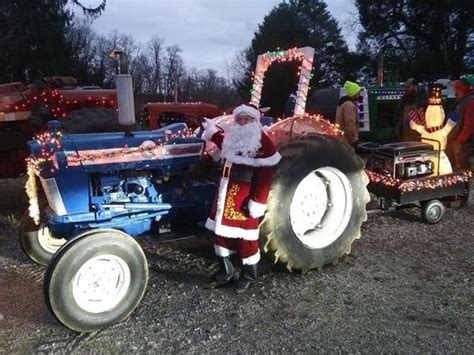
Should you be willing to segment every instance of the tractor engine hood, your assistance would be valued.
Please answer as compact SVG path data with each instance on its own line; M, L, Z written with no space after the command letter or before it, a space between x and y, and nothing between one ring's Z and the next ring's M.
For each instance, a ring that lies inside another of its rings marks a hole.
M203 152L204 142L199 138L189 135L187 127L184 123L173 124L158 130L134 132L130 137L119 132L111 133L73 134L64 136L59 133L57 123L52 123L46 133L34 140L27 143L31 154L31 161L35 162L37 172L41 175L51 175L58 171L79 169L87 173L111 173L122 170L160 169L163 174L171 175L186 168L190 164L199 160Z

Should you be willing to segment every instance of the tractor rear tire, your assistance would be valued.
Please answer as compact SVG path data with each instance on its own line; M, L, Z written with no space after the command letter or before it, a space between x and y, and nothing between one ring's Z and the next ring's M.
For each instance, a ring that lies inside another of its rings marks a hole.
M71 112L69 116L64 118L60 119L61 125L61 131L66 134L85 133L119 132L123 130L120 126L118 120L118 116L115 110L98 107L90 107L77 110Z
M125 233L115 230L107 229L101 230L89 231L72 239L67 243L56 253L48 266L45 276L44 291L47 306L58 320L67 327L78 332L90 332L99 330L126 319L138 305L142 298L146 289L148 278L148 264L144 253L139 244L131 237Z
M263 249L275 263L279 262L285 265L289 271L298 270L305 271L316 268L320 269L327 264L336 264L340 257L351 252L352 243L361 236L361 225L367 218L366 205L370 199L367 187L369 180L364 171L363 162L349 145L329 136L315 135L309 135L294 140L279 148L282 159L275 169L266 213L261 225L261 239Z

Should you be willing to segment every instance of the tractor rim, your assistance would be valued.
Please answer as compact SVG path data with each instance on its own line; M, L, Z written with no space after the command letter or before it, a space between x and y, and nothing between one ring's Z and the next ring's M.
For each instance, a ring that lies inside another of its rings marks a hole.
M39 229L37 235L38 241L42 249L52 254L54 254L66 241L67 240L63 239L54 238L50 232L49 228L46 225L42 224Z
M344 232L349 222L352 211L352 190L350 182L343 172L333 167L323 167L310 172L307 176L301 180L296 189L290 207L290 220L293 231L298 239L306 246L312 249L324 248L332 243Z
M73 281L73 297L79 307L88 312L93 313L99 313L109 311L119 304L125 296L131 284L131 276L130 269L125 261L116 255L104 254L92 258L86 261L81 267L76 274Z

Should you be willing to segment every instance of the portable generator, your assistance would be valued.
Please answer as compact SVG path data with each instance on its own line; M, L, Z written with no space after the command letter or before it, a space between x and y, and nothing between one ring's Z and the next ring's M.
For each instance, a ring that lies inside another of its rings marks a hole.
M404 180L419 177L423 177L431 175L436 172L434 170L435 166L435 162L439 157L438 151L434 149L432 145L428 143L418 142L398 142L383 145L373 152L367 162L367 168L384 176L390 176L396 179Z

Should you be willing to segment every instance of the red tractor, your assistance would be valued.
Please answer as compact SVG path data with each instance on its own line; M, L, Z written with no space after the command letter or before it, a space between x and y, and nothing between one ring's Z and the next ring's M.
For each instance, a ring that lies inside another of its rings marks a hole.
M189 128L195 129L201 125L202 118L213 118L221 115L224 113L216 106L211 104L198 102L175 103L171 102L148 103L145 106L143 115L148 127L153 130L163 127L172 123L182 122L186 123Z
M119 129L116 117L116 90L105 90L95 86L77 86L77 81L71 77L50 77L29 85L17 82L0 85L0 178L8 178L15 177L25 172L24 160L27 156L26 144L36 133L45 128L47 121L51 119L61 119L64 132L87 133L101 131L114 131Z

